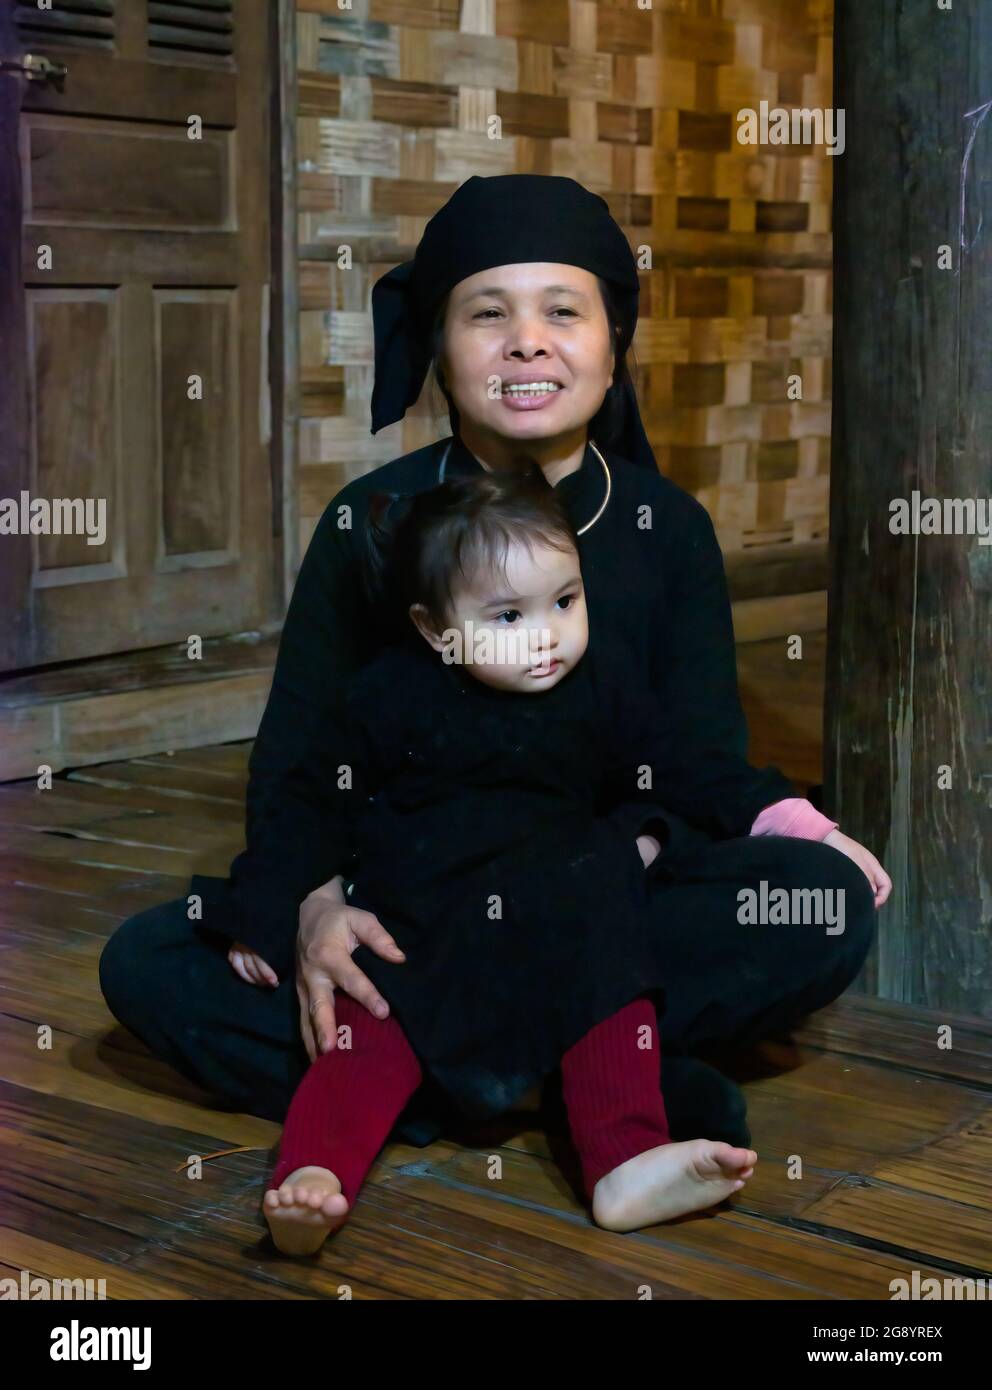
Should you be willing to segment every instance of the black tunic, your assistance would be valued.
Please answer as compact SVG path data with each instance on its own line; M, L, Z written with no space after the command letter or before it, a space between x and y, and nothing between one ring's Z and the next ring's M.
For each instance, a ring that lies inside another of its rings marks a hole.
M194 874L189 891L204 898L203 927L254 948L283 979L294 967L299 905L307 893L344 871L327 783L310 775L340 726L344 695L351 677L381 649L382 638L364 600L357 567L358 544L372 491L418 492L434 485L448 444L447 476L480 473L482 467L458 438L428 445L347 483L326 507L304 556L282 632L272 686L249 763L245 849L233 860L228 880ZM721 553L709 515L700 503L670 480L605 451L613 480L608 503L596 522L578 540L591 631L597 641L622 641L631 653L624 680L653 699L672 758L666 774L664 813L674 844L685 825L717 839L746 834L762 807L795 793L790 782L775 768L756 770L746 760L747 731L738 696L732 620ZM555 485L577 528L593 517L606 493L602 467L588 446L581 467ZM621 852L633 866L636 836L657 813L620 791L607 809L627 833Z
M494 689L475 680L465 668L448 664L415 632L411 641L383 651L351 684L340 734L307 776L330 787L341 861L352 855L358 867L350 902L373 912L408 956L402 964L388 963L361 945L354 959L388 1001L423 1065L463 1113L480 1118L503 1111L559 1064L562 1054L588 1030L639 994L660 985L643 863L624 817L598 816L604 794L618 791L642 802L647 823L671 753L660 743L657 713L627 685L630 656L615 643L593 637L581 662L548 690L530 693Z

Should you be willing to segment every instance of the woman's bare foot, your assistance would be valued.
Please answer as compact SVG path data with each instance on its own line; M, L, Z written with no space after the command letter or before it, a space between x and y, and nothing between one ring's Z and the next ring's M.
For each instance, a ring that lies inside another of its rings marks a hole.
M597 1225L616 1231L628 1231L656 1224L716 1204L741 1188L752 1173L758 1156L753 1150L731 1146L725 1142L697 1139L663 1145L645 1151L619 1165L596 1183L593 1193L592 1212Z
M305 1165L288 1175L280 1187L268 1190L263 1197L263 1211L275 1244L281 1252L290 1255L308 1255L316 1252L327 1237L342 1225L350 1209L335 1173L323 1167Z

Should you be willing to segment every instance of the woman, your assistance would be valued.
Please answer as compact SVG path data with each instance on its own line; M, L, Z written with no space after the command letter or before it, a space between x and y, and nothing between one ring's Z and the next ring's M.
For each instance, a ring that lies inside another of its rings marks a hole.
M414 259L379 279L373 291L376 361L372 432L399 419L417 399L431 364L449 405L453 436L392 461L345 486L324 511L301 567L283 630L271 691L250 760L245 849L224 881L193 875L189 896L140 913L117 929L100 958L101 987L113 1014L156 1052L237 1108L279 1120L310 1060L333 1043L335 987L383 1018L389 1007L351 957L359 944L388 961L402 956L377 919L347 903L345 865L330 862L320 797L301 798L293 769L314 767L348 676L376 652L382 640L358 581L357 543L372 492L417 493L448 477L535 460L561 497L579 533L591 625L623 636L635 655L628 678L655 697L699 793L670 807L651 886L666 965L669 1004L660 1022L664 1097L673 1138L701 1134L745 1146L750 1140L739 1090L691 1053L755 1041L834 999L855 977L870 946L875 910L887 898L891 883L874 857L803 801L777 769L754 770L745 762L746 728L738 697L732 622L721 553L706 509L657 471L624 362L637 319L638 273L628 242L601 199L573 180L532 174L468 179L428 224ZM843 929L743 921L741 892L843 891ZM444 1107L427 1090L416 1095L397 1128L406 1139L427 1143L439 1133ZM643 806L629 806L631 842L646 827Z

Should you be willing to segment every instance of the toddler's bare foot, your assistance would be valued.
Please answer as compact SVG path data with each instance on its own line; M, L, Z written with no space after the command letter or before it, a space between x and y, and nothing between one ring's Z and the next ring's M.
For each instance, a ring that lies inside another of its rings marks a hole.
M740 1188L752 1174L758 1156L753 1150L731 1146L723 1142L697 1139L663 1145L645 1151L619 1165L596 1183L593 1193L592 1212L597 1224L611 1230L628 1231L656 1224L718 1203Z
M263 1197L263 1209L273 1240L280 1251L289 1255L308 1255L317 1251L327 1237L342 1225L349 1209L338 1179L330 1170L317 1166L304 1166L288 1175L280 1187L268 1190Z

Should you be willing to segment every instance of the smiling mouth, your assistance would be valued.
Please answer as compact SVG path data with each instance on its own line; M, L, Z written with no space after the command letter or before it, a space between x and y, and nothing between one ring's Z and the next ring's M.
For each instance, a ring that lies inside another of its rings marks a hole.
M519 397L526 396L536 396L553 394L563 389L560 384L544 381L502 387L502 395Z

